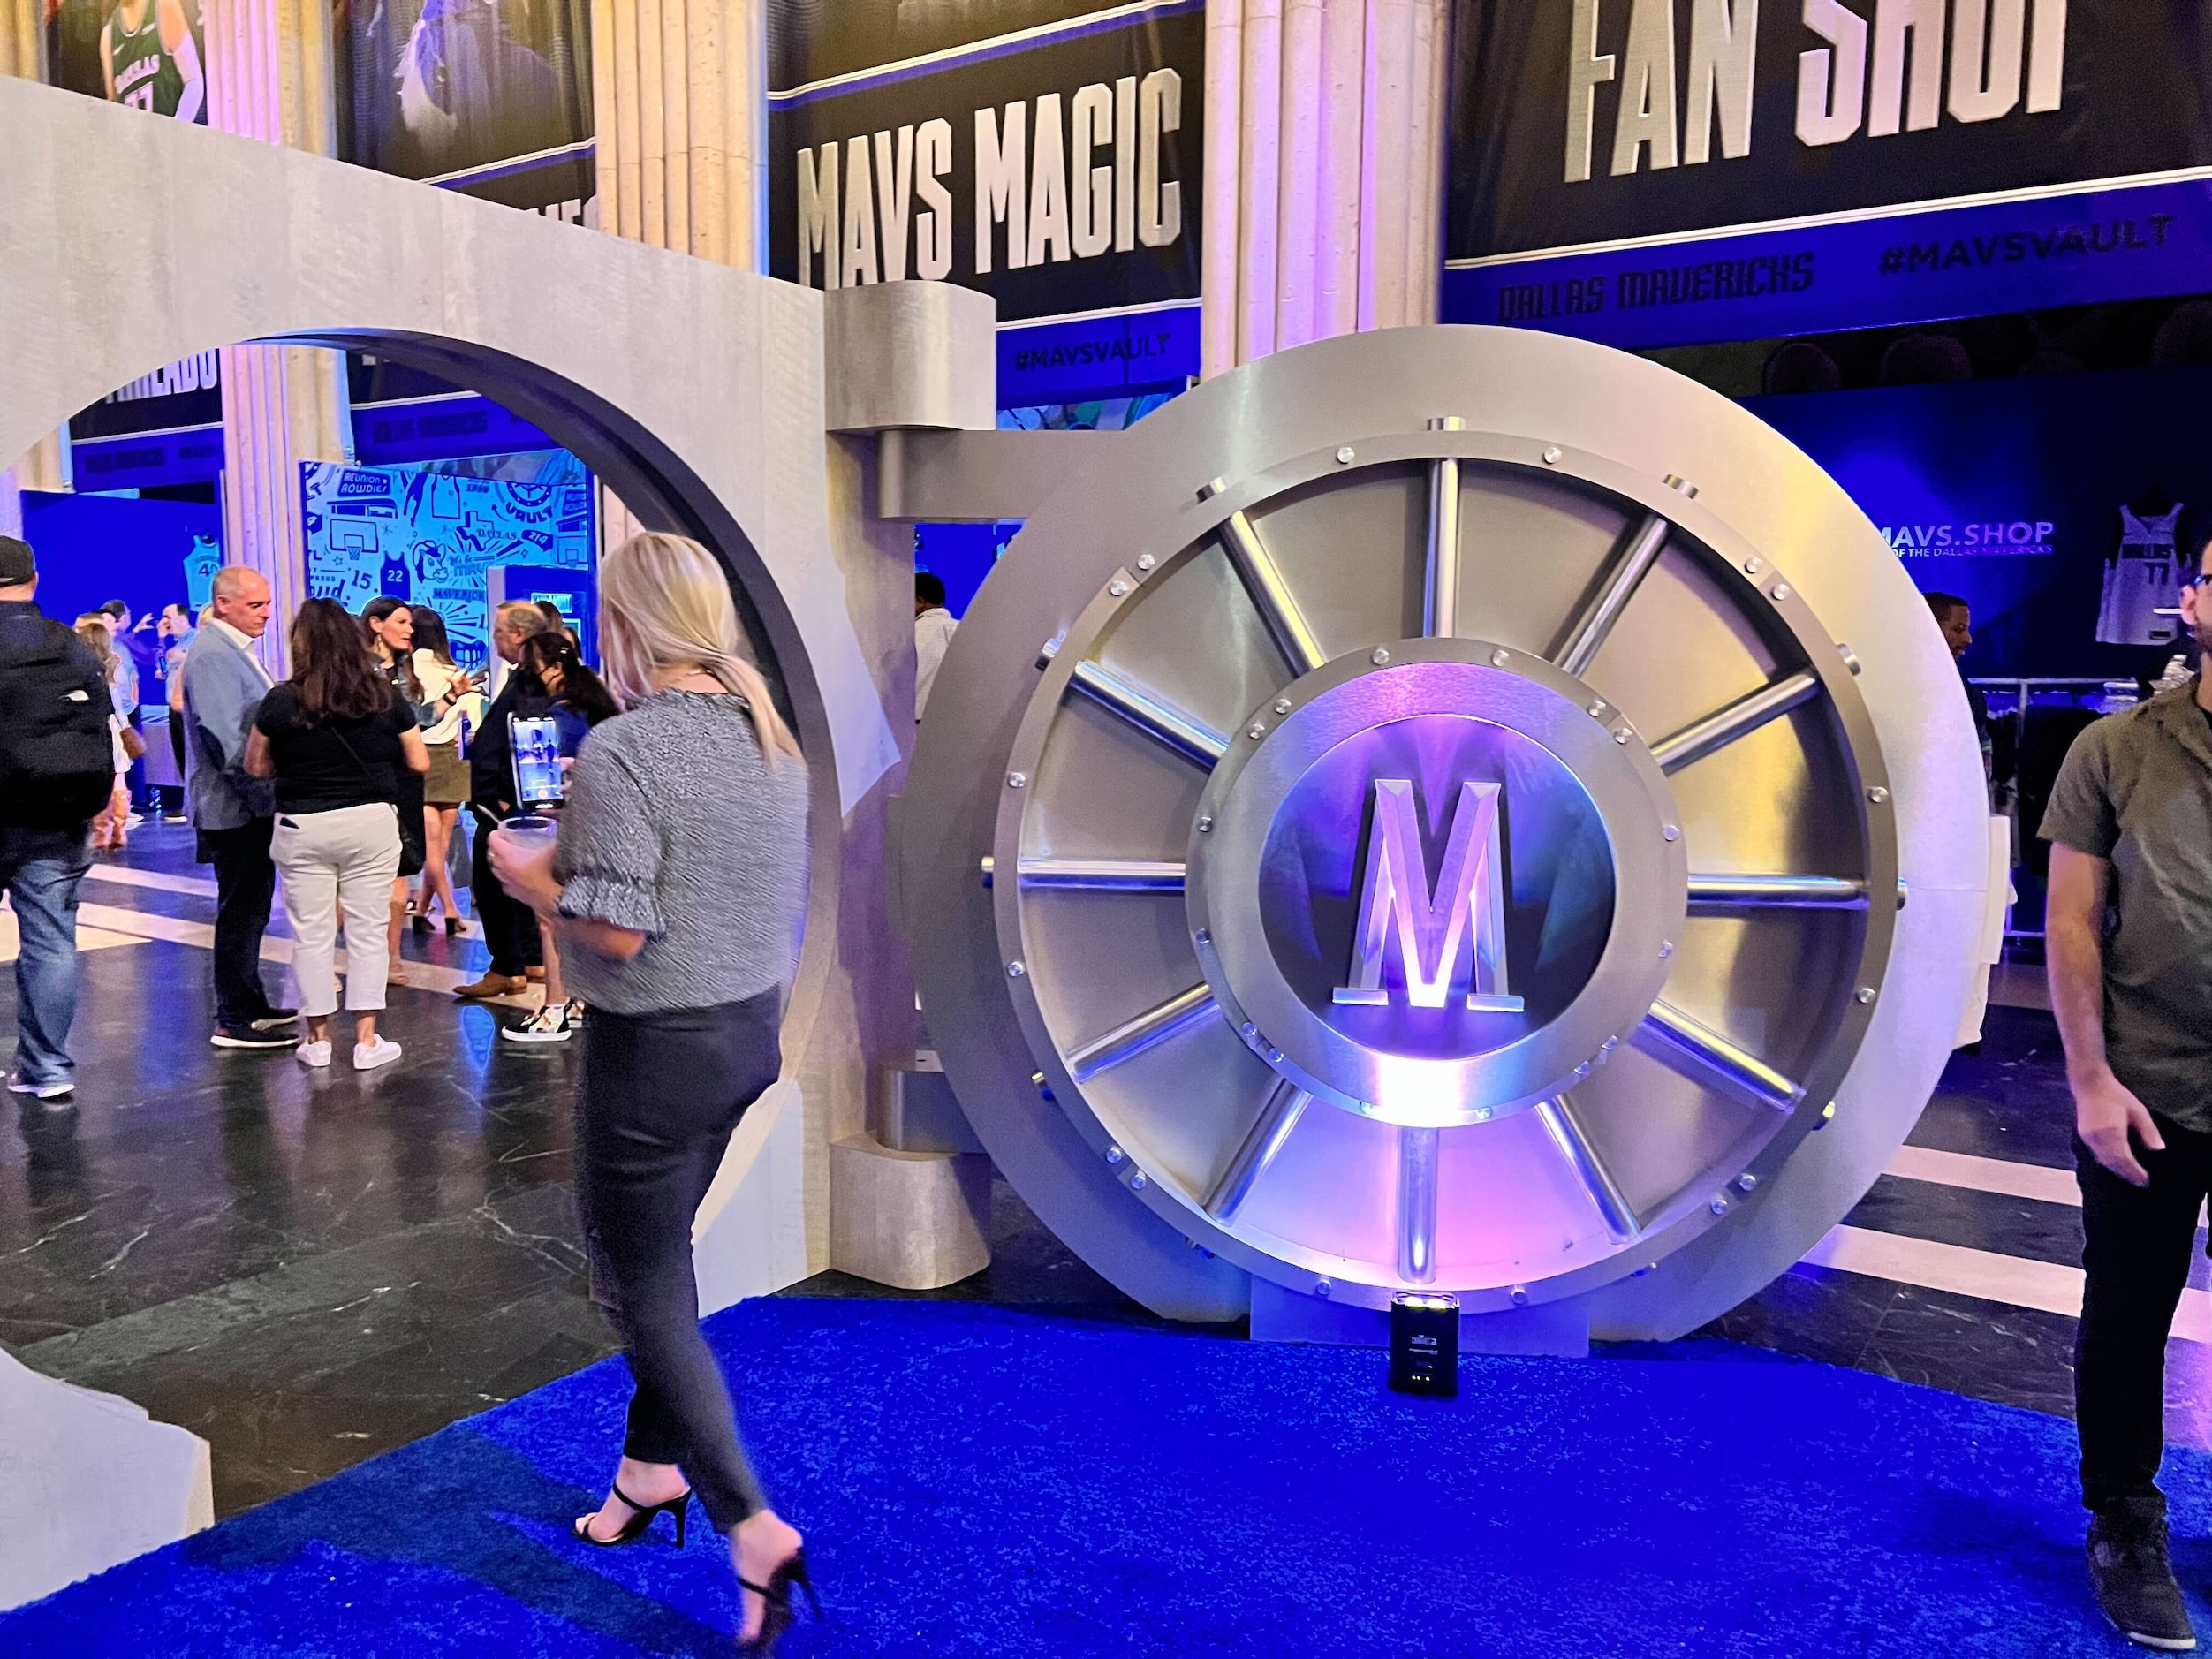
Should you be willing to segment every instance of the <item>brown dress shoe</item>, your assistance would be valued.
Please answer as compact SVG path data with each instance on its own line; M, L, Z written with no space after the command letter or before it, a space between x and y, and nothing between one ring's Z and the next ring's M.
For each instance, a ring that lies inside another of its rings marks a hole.
M493 998L519 994L526 989L526 981L521 977L503 975L488 972L476 981L455 988L454 996L462 998Z
M525 972L526 980L529 982L542 982L545 978L545 969L542 966L526 966Z

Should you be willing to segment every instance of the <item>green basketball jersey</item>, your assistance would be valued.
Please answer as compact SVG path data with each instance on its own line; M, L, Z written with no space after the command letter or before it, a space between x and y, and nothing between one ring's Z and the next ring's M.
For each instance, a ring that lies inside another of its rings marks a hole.
M174 117L182 95L184 79L161 41L157 0L146 0L141 27L134 30L126 29L122 4L110 13L108 23L109 55L116 102L164 116Z

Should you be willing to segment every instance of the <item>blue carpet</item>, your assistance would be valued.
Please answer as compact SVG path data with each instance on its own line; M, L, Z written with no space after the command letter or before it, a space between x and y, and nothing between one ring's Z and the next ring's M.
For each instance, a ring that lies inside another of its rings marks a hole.
M2097 1620L2083 1587L2071 1426L2059 1420L1712 1342L1580 1362L1470 1360L1457 1401L1413 1401L1385 1393L1375 1352L1272 1345L962 1304L773 1299L742 1305L710 1321L770 1492L807 1534L832 1623L799 1631L793 1655L2113 1655L2130 1651ZM678 1552L663 1521L649 1544L595 1552L566 1537L567 1518L594 1504L617 1449L627 1375L608 1362L0 1619L0 1653L14 1655L599 1655L726 1654L737 1606L723 1545L702 1526ZM2172 1451L2167 1467L2185 1583L2212 1578L2212 1467L2200 1453Z

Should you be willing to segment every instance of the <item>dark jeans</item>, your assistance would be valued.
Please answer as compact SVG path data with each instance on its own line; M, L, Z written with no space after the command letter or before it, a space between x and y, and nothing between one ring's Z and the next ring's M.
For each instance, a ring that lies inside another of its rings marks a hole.
M2078 1137L2073 1145L2083 1201L2085 1292L2075 1349L2075 1382L2084 1505L2099 1511L2125 1498L2161 1498L2155 1480L2163 1452L2163 1370L2169 1330L2189 1271L2199 1210L2212 1188L2212 1134L2185 1131L2161 1118L2163 1153L2137 1148L2137 1156L2151 1177L2148 1188L2137 1188L2099 1165Z
M693 1223L740 1117L780 1072L781 993L773 990L736 1004L625 1017L593 1010L584 1031L584 1076L579 1117L579 1197L593 1269L593 1292L626 1348L635 1384L624 1451L628 1458L682 1466L717 1530L726 1533L767 1504L742 1448L724 1378L701 1332L692 1250Z
M275 820L261 816L238 829L199 831L198 838L204 859L213 864L217 885L217 908L214 931L216 1019L218 1026L239 1026L269 1016L271 1007L260 973L260 950L269 919L275 890L275 870L269 852Z
M91 861L87 830L0 828L0 889L8 894L18 921L19 945L15 968L19 1036L13 1067L18 1080L35 1085L68 1083L75 1067L65 1048L77 1000L79 971L75 929L79 884Z
M498 882L489 863L489 834L481 814L477 814L474 827L471 890L474 909L490 953L489 972L511 978L522 975L526 968L542 965L542 942L535 913L507 894Z

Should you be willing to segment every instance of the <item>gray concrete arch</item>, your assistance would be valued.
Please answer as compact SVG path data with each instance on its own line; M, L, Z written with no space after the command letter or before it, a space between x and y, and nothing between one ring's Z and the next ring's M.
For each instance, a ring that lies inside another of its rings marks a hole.
M367 346L479 387L572 447L646 522L699 536L729 562L814 754L833 754L841 806L859 801L900 755L847 604L833 541L823 423L822 295L792 285L283 148L12 80L0 81L0 455L18 455L75 411L163 363L243 340Z
M367 346L478 388L534 422L585 460L646 524L698 536L726 561L765 664L780 679L816 776L810 928L785 1034L794 1069L826 1064L808 1049L851 1012L854 996L837 953L881 900L860 890L856 915L839 914L855 810L898 776L903 737L886 717L883 634L905 633L903 595L886 625L884 581L857 511L839 514L836 503L860 499L859 458L824 434L823 296L793 285L275 146L168 120L23 80L0 82L0 455L18 456L75 412L159 365L240 341ZM826 1249L826 1222L809 1218L810 1255ZM817 1164L806 1178L810 1193L827 1192Z

